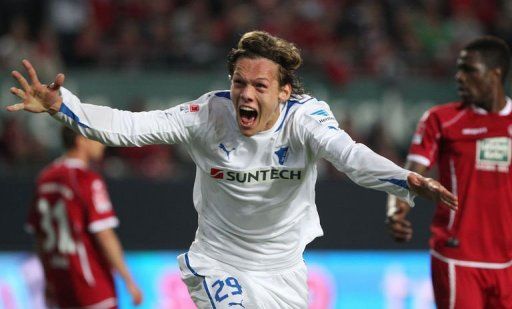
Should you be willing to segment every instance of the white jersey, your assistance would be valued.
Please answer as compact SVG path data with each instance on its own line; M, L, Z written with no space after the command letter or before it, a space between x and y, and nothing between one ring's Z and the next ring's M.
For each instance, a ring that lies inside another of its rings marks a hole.
M339 127L327 104L308 95L296 96L282 104L279 118L271 129L248 137L242 135L238 128L235 110L228 91L216 91L205 94L195 101L182 104L166 110L135 113L81 103L79 99L66 89L62 89L63 104L59 112L53 116L88 137L113 146L140 146L150 144L166 144L183 143L197 166L193 197L193 201L198 214L198 228L195 240L191 247L191 252L200 252L225 263L249 270L280 270L297 264L301 259L305 246L315 238L323 234L315 203L315 184L317 177L316 161L320 158L325 158L359 185L388 192L412 203L413 195L408 189L406 178L409 172L373 152L365 145L356 143ZM343 195L336 202L343 206Z

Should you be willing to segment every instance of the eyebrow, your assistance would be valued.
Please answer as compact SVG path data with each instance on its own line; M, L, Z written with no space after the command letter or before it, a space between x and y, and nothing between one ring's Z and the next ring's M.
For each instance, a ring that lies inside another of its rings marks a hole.
M264 81L271 82L271 80L266 77L258 77L253 80L255 81ZM243 76L239 73L235 72L233 75L233 78L240 78L246 80L247 80L247 78Z

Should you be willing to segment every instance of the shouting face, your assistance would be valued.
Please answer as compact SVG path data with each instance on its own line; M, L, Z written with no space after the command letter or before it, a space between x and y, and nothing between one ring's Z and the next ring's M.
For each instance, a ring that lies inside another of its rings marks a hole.
M236 112L238 125L242 134L246 136L251 136L257 133L270 129L276 122L280 114L280 103L288 100L291 94L291 85L288 84L284 85L279 85L279 64L265 58L240 58L235 64L233 75L231 78L231 96Z

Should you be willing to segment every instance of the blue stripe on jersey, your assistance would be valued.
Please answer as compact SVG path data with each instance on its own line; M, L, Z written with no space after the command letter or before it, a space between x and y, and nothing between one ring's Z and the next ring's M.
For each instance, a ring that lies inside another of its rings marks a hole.
M396 185L406 189L409 189L409 187L406 180L397 179L393 178L389 178L391 179L379 179L380 181L389 182Z
M198 274L191 266L189 260L188 253L189 252L185 253L185 260L187 268L192 272L195 276L203 278L203 286L212 305L212 308L214 309L216 308L212 297L208 289L208 286L206 282L206 278L205 277Z
M212 297L211 296L210 291L209 293L208 287L206 282L206 278L203 278L203 286L206 292L211 303L213 309L216 309L216 307Z
M283 126L289 111L294 104L301 104L301 105L313 99L311 96L310 98L302 102L297 100L292 99L288 100L288 101L285 108L286 108L285 114L279 126L276 130L275 132L279 131L282 127Z
M189 269L194 275L200 277L204 277L200 275L191 267L188 256L188 253L185 253L185 260L186 264Z
M219 91L221 92L216 92L215 95L216 96L225 98L230 99L231 99L230 92L228 91Z
M61 112L72 119L73 120L80 126L85 128L89 128L88 126L80 122L80 118L71 110L63 103L62 103L60 108L59 111L60 112Z

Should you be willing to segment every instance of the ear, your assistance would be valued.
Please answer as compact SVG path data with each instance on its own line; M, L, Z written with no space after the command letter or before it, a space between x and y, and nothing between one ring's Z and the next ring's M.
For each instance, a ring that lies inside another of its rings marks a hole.
M291 84L287 84L283 86L282 86L279 93L279 101L282 102L286 102L290 97L292 92L292 88Z
M498 79L501 82L503 74L503 72L501 68L499 67L492 69L493 76L494 74Z

